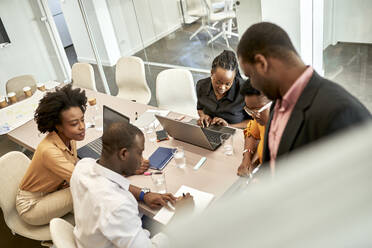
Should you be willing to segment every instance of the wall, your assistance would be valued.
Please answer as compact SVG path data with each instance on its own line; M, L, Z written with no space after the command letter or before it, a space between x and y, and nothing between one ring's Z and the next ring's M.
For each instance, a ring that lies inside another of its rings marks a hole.
M336 41L347 42L368 43L372 43L372 0L334 0L335 16L335 37Z
M50 80L57 80L64 81L63 73L55 53L44 23L39 20L41 16L37 1L11 0L0 0L0 15L5 25L12 44L8 47L0 49L0 95L5 95L5 84L7 80L13 77L24 74L33 74L37 80L43 82Z
M237 7L236 18L237 18L238 30L239 36L241 37L248 28L252 25L262 20L261 5L261 0L243 0L245 1L240 1L240 5Z
M155 1L149 0L135 0L132 4L132 0L108 0L107 2L111 17L122 56L126 56L131 55L143 49L141 37L145 46L146 47L181 27L181 18L176 0L159 0Z
M291 39L297 51L300 52L301 50L300 16L300 0L280 0L282 1L274 0L261 0L262 14L262 21L267 21L272 22L279 25L287 32Z
M180 16L176 0L135 0L133 5L132 0L83 0L98 52L104 65L113 66L119 57L131 55L143 49L139 28L145 45L148 46L179 28L181 24ZM86 30L84 24L77 1L71 0L65 0L61 5L79 61L92 63L96 63L93 51L89 42L89 38Z
M329 45L333 44L333 37L334 39L333 33L334 27L333 29L334 21L334 10L333 8L334 4L334 0L324 0L324 39L323 46L325 50Z

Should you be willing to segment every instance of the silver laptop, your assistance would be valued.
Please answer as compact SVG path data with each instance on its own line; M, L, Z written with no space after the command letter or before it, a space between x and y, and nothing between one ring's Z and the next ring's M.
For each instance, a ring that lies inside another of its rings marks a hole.
M163 127L168 133L169 135L178 140L211 150L216 150L221 144L220 136L224 133L211 130L195 125L179 121L166 117L155 115Z
M101 137L97 139L80 148L77 150L77 154L80 159L87 157L97 159L100 157L102 149L102 137ZM104 105L103 108L103 132L108 128L111 123L118 122L129 122L129 117L126 116Z

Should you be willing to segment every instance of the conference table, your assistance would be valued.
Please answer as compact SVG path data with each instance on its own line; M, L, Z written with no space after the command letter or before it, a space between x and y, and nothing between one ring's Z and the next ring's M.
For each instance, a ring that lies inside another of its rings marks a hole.
M221 145L217 150L212 151L190 144L171 138L169 140L158 142L151 142L146 139L145 143L144 158L148 158L158 147L165 147L174 148L178 146L183 146L185 152L186 164L185 168L177 168L173 159L168 164L162 171L165 173L167 192L175 194L182 184L194 188L198 190L210 193L215 196L213 202L220 198L239 178L236 173L241 162L244 140L243 130L237 129L234 135L234 154L230 156L225 155ZM106 105L115 110L129 117L131 122L134 122L137 112L139 116L149 109L158 109L156 107L138 103L113 96L85 89L88 98L96 98L98 106L102 109L102 105ZM38 131L35 121L31 120L25 124L15 129L7 134L9 139L34 152L39 143L46 136ZM147 187L154 191L154 186L152 182L151 176L139 175L135 175L128 178L133 185L140 187ZM84 140L77 142L77 147L79 148L101 136L102 132L92 128L87 128ZM140 204L140 210L146 215L151 218L157 213L157 210L153 210L141 203ZM197 170L192 169L203 156L207 158L202 167ZM176 118L184 115L174 112L170 112L167 117ZM87 110L85 118L90 118L91 113ZM157 129L162 129L160 124ZM186 116L185 120L191 118Z

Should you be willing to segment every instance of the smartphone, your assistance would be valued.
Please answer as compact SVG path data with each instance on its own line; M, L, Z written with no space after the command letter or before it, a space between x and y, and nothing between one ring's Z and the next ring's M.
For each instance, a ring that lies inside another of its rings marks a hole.
M162 130L156 131L157 141L158 142L165 140L168 140L169 138L167 133L164 129Z

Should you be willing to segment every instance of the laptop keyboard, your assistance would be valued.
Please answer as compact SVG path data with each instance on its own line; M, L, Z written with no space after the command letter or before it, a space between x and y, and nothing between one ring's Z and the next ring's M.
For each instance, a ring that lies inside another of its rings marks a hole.
M102 138L98 138L100 139L95 140L92 142L86 145L98 154L101 154L102 148Z
M214 131L213 131L203 128L202 129L202 130L206 136L208 140L210 143L219 144L221 143L220 137L221 135L222 134Z

